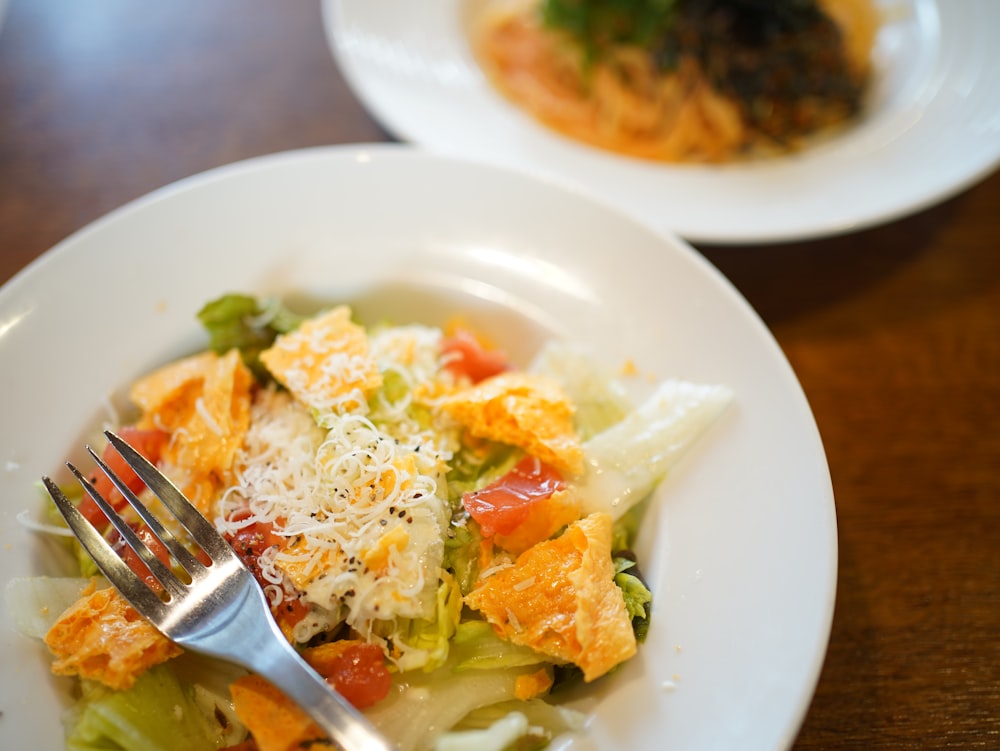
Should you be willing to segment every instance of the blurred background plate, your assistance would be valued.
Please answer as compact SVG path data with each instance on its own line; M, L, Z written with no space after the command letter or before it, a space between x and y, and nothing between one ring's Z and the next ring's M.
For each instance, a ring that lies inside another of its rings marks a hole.
M901 217L954 195L994 170L1000 157L1000 4L995 0L875 0L885 18L874 53L876 78L864 118L850 129L799 154L750 163L713 166L656 164L609 154L569 140L541 126L502 97L486 81L470 51L467 34L470 19L486 0L323 0L327 35L339 66L370 111L398 137L440 153L518 167L563 179L663 229L670 229L692 241L722 244L751 244L814 238L852 231Z

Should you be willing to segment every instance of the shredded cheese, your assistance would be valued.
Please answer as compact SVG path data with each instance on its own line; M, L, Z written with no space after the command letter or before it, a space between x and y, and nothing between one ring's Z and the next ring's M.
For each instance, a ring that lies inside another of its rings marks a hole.
M236 483L226 491L218 524L224 531L263 522L288 541L283 547L265 551L258 561L273 604L299 591L314 610L293 628L293 638L300 642L343 621L368 637L377 623L432 615L444 551L443 538L451 513L444 495L443 476L461 437L458 424L413 407L453 389L453 380L440 365L440 330L418 326L383 328L366 341L357 340L357 330L349 330L352 358L330 353L330 341L314 331L283 343L309 366L281 359L282 376L289 390L263 389L252 404L251 425L235 466ZM302 386L305 373L321 373L326 393L338 392L337 382L355 382L362 371L381 386L364 405L350 395L334 403L314 400L315 392ZM332 318L334 327L346 327L347 313L342 311ZM370 376L372 362L379 375Z
M536 577L532 576L521 581L513 585L513 590L519 592L529 588L535 585L536 581Z
M368 395L380 386L380 377L375 364L369 354L367 336L364 330L350 320L351 310L345 306L338 306L330 311L305 321L294 331L278 337L270 348L261 353L260 358L269 371L303 403L322 414L329 412L365 411Z

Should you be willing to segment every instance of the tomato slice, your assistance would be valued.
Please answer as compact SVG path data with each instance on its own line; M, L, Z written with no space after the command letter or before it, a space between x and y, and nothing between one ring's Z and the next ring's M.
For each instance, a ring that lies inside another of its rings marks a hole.
M285 548L288 539L274 532L274 524L263 522L255 522L247 526L232 532L225 533L224 537L253 575L262 588L270 584L263 577L258 558L263 552L272 547ZM293 598L286 596L272 612L283 632L290 633L292 627L308 614L309 606L298 597ZM239 512L233 516L233 520L239 520L247 517L247 512Z
M254 522L235 531L225 533L224 537L261 585L265 585L258 560L259 556L271 547L285 548L287 542L286 538L274 532L273 524L264 522ZM246 513L234 515L233 521L238 521L246 517Z
M452 336L445 338L442 342L442 352L445 357L445 368L459 376L465 375L474 383L505 371L508 366L506 355L499 351L486 349L470 332L462 329L456 329Z
M119 534L115 532L115 541L112 546L129 567L154 591L160 591L162 586L142 559L133 551ZM143 523L142 525L131 525L140 539L163 564L169 567L171 563L169 551L163 544Z
M157 463L170 436L166 432L155 429L142 429L132 426L119 428L118 435L152 463ZM145 488L145 484L131 468L112 445L108 444L102 452L101 458L119 477L132 492L138 494ZM130 568L152 588L158 591L161 587L144 562L124 541L115 531L108 540ZM117 512L127 505L125 498L103 471L97 468L86 478ZM85 493L77 508L89 522L99 530L103 530L109 526L107 518L90 495ZM170 566L170 557L166 548L149 530L145 525L131 525L142 541L166 565Z
M290 597L286 594L281 603L272 610L275 620L284 634L291 634L296 624L308 615L310 611L310 606L303 600L301 596L294 597Z
M129 426L118 429L118 435L152 463L157 463L170 437L168 433L155 429L143 429ZM128 465L110 443L104 449L101 458L124 482L131 491L137 494L145 488L145 484ZM126 500L100 468L91 473L87 479L115 510L121 510L126 504ZM77 509L98 529L103 529L108 523L106 517L90 496L85 494Z
M306 650L303 655L307 662L315 669L348 701L359 710L369 707L388 696L391 686L391 675L386 666L381 647L356 640L346 640L326 644Z
M496 534L509 535L528 518L534 504L567 487L567 483L557 470L534 457L528 456L523 459L510 471L494 482L477 491L463 494L463 506L479 525L484 536L491 537Z

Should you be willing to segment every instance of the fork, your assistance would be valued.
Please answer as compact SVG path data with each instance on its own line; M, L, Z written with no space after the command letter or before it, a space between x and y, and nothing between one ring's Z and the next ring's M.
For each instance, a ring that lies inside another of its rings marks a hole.
M87 451L190 579L185 581L154 555L124 519L71 462L66 465L116 529L164 588L162 593L155 592L128 565L50 478L42 477L44 485L72 531L121 595L165 636L184 648L233 662L267 678L306 711L343 751L390 751L395 747L361 714L312 669L284 637L271 616L266 598L255 578L215 528L155 466L113 431L104 432L119 454L185 528L192 539L212 560L207 566L176 538L88 445Z

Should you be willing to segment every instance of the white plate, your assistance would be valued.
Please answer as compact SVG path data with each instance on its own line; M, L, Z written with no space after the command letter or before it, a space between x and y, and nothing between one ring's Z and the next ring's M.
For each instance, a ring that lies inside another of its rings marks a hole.
M774 750L789 745L809 704L829 635L836 580L836 522L830 479L818 432L800 386L768 330L729 283L688 246L570 190L506 170L428 155L400 145L317 148L256 159L182 181L126 206L70 237L0 289L0 392L4 427L0 442L0 578L55 571L47 548L14 520L18 512L38 503L34 482L80 452L83 437L101 416L108 396L157 364L207 344L194 316L203 302L229 291L304 294L318 299L355 301L361 317L438 323L458 311L524 361L553 334L585 342L617 366L632 358L642 373L729 384L737 402L661 489L639 548L656 597L652 631L638 658L602 684L588 748ZM4 625L0 629L0 748L58 748L62 738L57 719L66 686L49 676L46 652Z
M903 216L955 194L991 172L1000 158L1000 2L985 0L875 0L887 16L875 50L877 77L864 119L842 135L793 156L728 166L669 166L620 157L569 140L551 132L511 105L486 82L470 51L466 31L470 15L485 0L324 0L326 31L337 61L360 98L382 123L400 137L439 153L528 169L564 179L660 227L672 230L691 240L724 244L768 242L812 238L846 232Z

